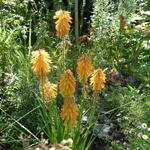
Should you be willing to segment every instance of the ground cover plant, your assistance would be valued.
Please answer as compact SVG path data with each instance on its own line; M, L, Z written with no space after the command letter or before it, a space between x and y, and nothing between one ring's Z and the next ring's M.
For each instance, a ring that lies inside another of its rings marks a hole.
M95 0L77 1L63 0L55 1L41 0L37 1L33 0L0 0L0 90L0 149L5 150L104 150L149 150L150 146L150 69L150 57L149 53L150 47L150 18L149 1L143 0Z

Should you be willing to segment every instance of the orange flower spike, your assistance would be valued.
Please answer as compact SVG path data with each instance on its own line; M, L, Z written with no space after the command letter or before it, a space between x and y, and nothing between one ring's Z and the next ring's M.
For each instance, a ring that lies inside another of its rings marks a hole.
M106 78L104 73L103 73L102 69L98 69L92 74L91 81L90 79L91 84L93 87L93 91L98 92L96 93L100 92L101 92L101 91L104 87L106 82Z
M70 12L61 10L60 10L56 12L54 17L52 18L57 19L59 19L55 22L56 26L55 25L57 36L60 36L58 37L63 38L68 35L68 34L70 30L70 23L72 23L71 19L72 21L72 18L70 16Z
M119 19L121 20L125 20L125 17L123 15L119 15Z
M39 79L43 84L47 79L47 73L50 72L50 67L49 65L51 62L49 55L45 50L41 49L37 50L32 52L32 57L33 57L31 61L31 64L34 66L32 67L34 72L35 72Z
M126 23L125 20L124 22L120 22L120 28L124 28Z
M56 84L49 83L51 82L46 82L43 87L44 97L45 100L48 101L52 99L55 99L57 95L57 91L56 93L57 89L56 90L57 86Z
M120 24L120 28L124 28L126 24L126 21L124 16L120 15L119 14Z
M125 33L123 34L129 34L130 30L127 29L127 30L122 31Z
M76 81L74 77L72 72L70 72L72 71L68 69L68 70L64 72L61 76L60 82L59 85L60 92L64 98L72 97L75 91L76 85Z
M91 61L87 54L83 54L78 60L77 65L77 74L78 74L80 78L84 85L85 84L86 84L88 77L92 74L93 68L92 62Z
M70 130L72 126L76 124L77 122L78 112L79 110L77 105L73 102L72 98L68 98L67 100L66 98L64 105L62 106L61 113L61 117L63 121L64 119L64 125L66 129L66 130Z

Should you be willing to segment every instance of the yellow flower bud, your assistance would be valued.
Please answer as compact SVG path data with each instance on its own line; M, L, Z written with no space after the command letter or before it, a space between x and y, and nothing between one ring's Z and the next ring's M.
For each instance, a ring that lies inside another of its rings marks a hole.
M64 72L61 76L60 82L59 85L60 92L64 98L72 97L75 91L76 85L76 81L74 77L72 72L70 71L72 70L68 70Z
M70 23L72 23L71 19L72 19L70 16L70 12L61 10L60 10L56 12L54 17L52 18L57 19L59 19L54 23L56 24L55 29L56 27L57 36L60 36L58 37L63 38L68 35L68 34L70 30Z
M77 74L78 74L80 78L84 85L85 83L86 85L88 77L92 74L93 68L92 62L91 61L87 54L83 54L78 60L77 65Z
M33 57L31 61L31 62L33 66L33 68L32 66L34 72L35 72L41 83L44 83L47 79L47 74L50 70L50 66L49 65L51 62L49 55L45 50L41 49L37 50L32 52L32 57Z
M57 91L56 93L57 89L56 90L57 86L56 84L49 83L51 82L46 82L43 87L44 97L45 100L48 101L52 99L55 99L57 94Z
M66 129L66 130L70 130L72 126L76 124L77 122L78 112L79 110L77 106L73 101L72 98L68 98L67 100L66 98L64 105L62 106L61 113L61 117L63 121L64 119L64 125Z
M97 69L92 75L91 79L90 80L91 84L93 87L93 91L98 92L100 92L104 87L106 82L106 78L104 73L103 73L102 69Z

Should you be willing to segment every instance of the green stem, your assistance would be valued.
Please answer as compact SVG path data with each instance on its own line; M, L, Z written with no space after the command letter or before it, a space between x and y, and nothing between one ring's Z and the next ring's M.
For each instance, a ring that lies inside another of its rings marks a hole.
M134 55L133 60L133 64L137 65L136 64L138 61L139 52L141 51L139 51L141 47L143 42L143 38L141 38L139 43L135 51L134 52L133 57Z
M66 61L65 63L66 55L66 49L65 38L63 41L63 57L64 69L66 69Z
M67 56L67 52L66 41L65 39L66 38L62 39L62 56L61 54L62 60L62 67L63 71L66 70L67 66L66 60Z
M2 66L1 64L2 72L2 77L1 75L2 83L2 88L5 84L5 75L7 63L6 65L7 61L6 60L6 53L3 49L2 51Z
M28 46L29 51L28 54L30 59L31 51L31 36L32 28L31 30L32 21L30 17L30 21L29 32L29 48Z
M75 20L75 34L76 44L78 44L79 36L79 24L78 11L78 0L74 0L74 5L76 6L74 6Z
M87 95L86 88L86 84L84 84L83 87L83 97L86 101Z
M96 111L96 105L99 97L99 93L95 92L93 95L93 103L92 108L93 108L92 112L92 116L93 118Z

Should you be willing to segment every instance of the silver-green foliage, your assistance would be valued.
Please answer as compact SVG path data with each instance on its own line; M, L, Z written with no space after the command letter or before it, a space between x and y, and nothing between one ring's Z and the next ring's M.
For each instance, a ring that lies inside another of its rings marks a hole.
M94 4L93 14L91 18L92 22L92 27L94 28L98 28L99 31L103 33L106 32L102 29L104 28L109 24L110 24L111 21L112 23L112 18L111 20L113 13L109 10L113 10L114 6L114 5L112 2L111 4L109 0L96 0Z
M120 0L118 4L118 13L120 14L124 14L122 15L127 16L131 15L131 13L135 12L137 5L137 0Z
M91 18L92 22L92 28L96 28L98 29L98 33L100 33L99 37L103 37L103 34L104 36L107 31L108 33L108 27L111 28L116 28L116 26L119 22L119 15L123 15L126 19L127 18L133 13L134 13L137 7L137 3L136 0L120 0L120 1L115 3L109 0L95 0L94 4L93 14Z

